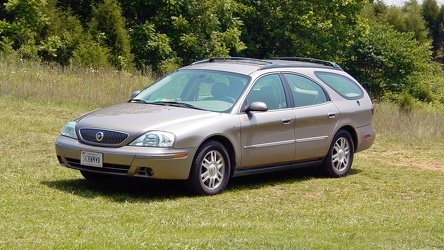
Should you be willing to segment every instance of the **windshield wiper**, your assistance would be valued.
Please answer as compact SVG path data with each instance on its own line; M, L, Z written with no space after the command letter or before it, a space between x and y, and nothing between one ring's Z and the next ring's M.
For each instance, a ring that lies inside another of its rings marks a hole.
M203 109L195 107L195 106L188 103L173 101L156 101L149 104L163 105L168 106L183 107L190 108L194 109L203 110Z

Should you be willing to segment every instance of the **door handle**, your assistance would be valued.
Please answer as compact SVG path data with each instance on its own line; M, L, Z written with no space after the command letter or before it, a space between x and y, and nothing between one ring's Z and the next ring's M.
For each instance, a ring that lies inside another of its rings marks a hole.
M292 122L292 118L283 118L282 121L283 124L286 125L291 123Z
M336 113L330 112L328 114L328 118L331 119L337 118L336 117Z

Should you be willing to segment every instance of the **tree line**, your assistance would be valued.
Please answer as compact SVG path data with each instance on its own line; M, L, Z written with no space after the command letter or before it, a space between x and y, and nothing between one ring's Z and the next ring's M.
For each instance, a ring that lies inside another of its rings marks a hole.
M22 59L30 59L59 64L63 67L76 66L92 68L113 67L119 70L134 67L143 72L152 71L164 73L204 58L234 56L260 58L283 56L296 56L318 58L337 62L358 79L375 99L384 98L396 98L403 93L423 101L439 101L444 103L444 94L440 60L444 46L444 8L439 6L436 0L425 0L421 5L415 0L407 1L402 7L388 6L380 0L334 0L330 1L316 0L117 0L4 0L0 6L0 57L15 56Z

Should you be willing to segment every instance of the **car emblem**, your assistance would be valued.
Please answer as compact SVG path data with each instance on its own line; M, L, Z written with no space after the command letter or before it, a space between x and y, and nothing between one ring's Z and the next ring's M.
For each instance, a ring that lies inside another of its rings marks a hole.
M102 141L104 137L104 133L102 132L98 132L96 135L96 139L98 142Z

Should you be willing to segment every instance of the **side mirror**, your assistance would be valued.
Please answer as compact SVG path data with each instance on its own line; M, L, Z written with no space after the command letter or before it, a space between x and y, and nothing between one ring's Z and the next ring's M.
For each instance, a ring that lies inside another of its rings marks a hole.
M257 101L258 102L254 102L250 104L247 110L248 112L253 111L261 111L263 112L268 110L267 104L266 103Z
M138 90L133 92L132 92L130 97L131 97L132 100L134 98L142 91Z

